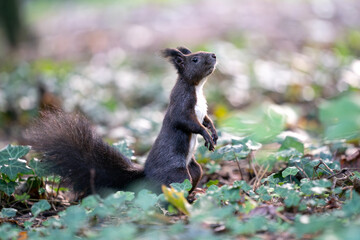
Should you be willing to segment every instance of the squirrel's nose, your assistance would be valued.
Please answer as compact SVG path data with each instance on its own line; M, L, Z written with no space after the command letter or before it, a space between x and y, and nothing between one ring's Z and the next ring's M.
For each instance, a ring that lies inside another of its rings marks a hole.
M216 55L215 54L211 54L211 57L215 59L216 59Z

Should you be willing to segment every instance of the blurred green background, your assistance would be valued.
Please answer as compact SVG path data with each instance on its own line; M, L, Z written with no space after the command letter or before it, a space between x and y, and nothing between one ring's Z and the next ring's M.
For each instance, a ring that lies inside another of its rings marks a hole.
M194 51L202 50L216 53L219 63L216 71L209 79L205 88L210 113L223 137L227 134L246 136L263 143L272 142L283 135L292 135L305 142L348 141L358 146L360 134L360 0L241 0L225 0L167 1L161 0L107 1L1 0L0 10L0 147L14 141L21 143L24 130L41 109L53 104L67 111L80 111L92 120L100 133L112 142L124 138L131 143L137 154L141 155L148 150L157 134L168 102L168 97L176 78L175 70L158 54L161 49L167 47L185 46Z

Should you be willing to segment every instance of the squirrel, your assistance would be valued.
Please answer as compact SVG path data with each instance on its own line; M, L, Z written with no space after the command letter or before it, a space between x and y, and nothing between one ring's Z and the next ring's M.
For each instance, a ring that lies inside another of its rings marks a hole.
M197 52L193 53L185 47L174 49L167 48L162 51L162 56L170 60L177 70L178 76L176 83L172 90L169 103L160 132L149 153L144 168L135 164L113 147L104 142L101 137L96 134L89 121L82 115L65 113L61 111L48 111L42 112L40 118L26 131L26 137L33 150L42 154L42 160L50 172L59 175L72 185L74 191L81 197L110 190L126 190L138 183L145 187L160 193L161 185L168 186L172 183L180 183L188 178L192 184L191 192L195 189L202 176L202 169L193 156L197 145L197 135L200 134L205 139L205 145L210 151L214 150L218 137L216 130L212 121L207 115L207 103L203 93L203 87L209 75L214 71L216 63L216 54L206 52Z

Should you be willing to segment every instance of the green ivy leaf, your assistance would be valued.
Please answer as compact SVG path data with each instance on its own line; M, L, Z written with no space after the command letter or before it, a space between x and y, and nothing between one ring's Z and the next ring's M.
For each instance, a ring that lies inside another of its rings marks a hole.
M244 147L244 144L237 144L233 145L229 144L230 145L227 145L223 147L219 148L218 152L221 154L232 153L232 154L236 153L240 153L244 150L246 150L248 149Z
M268 188L262 185L262 186L259 187L256 191L256 193L261 194L266 194L269 192L267 190Z
M109 217L115 215L116 211L116 209L114 207L103 204L98 204L100 205L96 206L94 210L90 212L90 215L93 216L97 216L101 218Z
M263 183L267 182L270 186L274 186L276 185L283 180L282 176L280 172L276 173L273 173L267 177L262 179L261 182Z
M223 158L223 154L219 153L218 149L214 150L216 151L210 153L210 159L213 160L218 160ZM202 146L203 147L207 149L206 147Z
M219 189L220 188L216 185L213 185L209 186L209 187L206 192L208 193L213 192L217 192Z
M205 166L207 169L207 174L212 174L218 172L220 169L221 171L221 166L218 164L214 162L209 162L211 163L207 163Z
M262 186L259 187L256 191L264 201L268 201L271 200L271 196L268 194L268 190L269 188L262 185Z
M321 180L317 180L313 181L314 185L320 187L325 188L329 188L333 185L332 184L328 179L319 179Z
M78 205L74 206L70 206L70 207L66 209L65 214L62 218L64 222L70 230L72 232L77 232L78 229L83 228L85 224L87 221L87 215L85 209Z
M277 160L285 161L289 161L290 160L294 162L300 162L300 158L304 155L295 149L285 149L287 150L282 150L275 153L274 156Z
M213 202L208 198L204 199L201 199L201 201L196 209L189 208L191 209L190 214L191 214L189 218L191 223L193 223L193 227L198 225L194 223L202 224L200 223L204 222L223 222L229 218L233 215L234 210L232 206L224 206L220 208ZM200 238L200 239L204 239L205 238ZM206 237L204 236L207 239Z
M329 229L330 226L332 221L337 220L327 216L318 216L316 215L312 216L302 215L298 215L295 224L294 223L294 228L297 238L301 239L304 234L314 234L324 229Z
M35 175L37 175L39 177L44 177L48 175L50 175L49 174L46 167L44 163L35 158L32 158L29 163L29 167L34 171Z
M30 199L30 195L26 193L24 193L20 195L15 194L14 196L16 201L24 201Z
M278 110L279 106L271 105L264 105L260 112L256 112L256 114L249 115L239 114L233 115L220 122L220 126L227 129L227 131L243 136L249 136L256 141L261 142L267 142L273 139L282 132L285 126L286 120L286 116Z
M235 188L239 188L246 192L250 191L252 189L251 186L249 186L244 180L238 181L240 180L236 180L235 182L234 180L233 187Z
M284 178L290 175L291 176L295 176L299 171L300 170L295 167L289 167L285 169L282 173L282 177L284 177Z
M30 220L26 221L25 220L24 225L25 229L30 229L33 224L34 223Z
M221 193L222 191L222 200L224 201L228 201L233 203L238 201L242 198L241 197L239 189L235 188L227 188L223 187Z
M26 165L26 161L24 160L18 159L21 157L25 155L29 152L30 148L29 146L16 146L8 145L7 147L3 148L0 152L0 172L6 174L9 178L11 180L15 180L17 176L19 173L24 174L31 174L32 170L28 167Z
M152 207L157 203L157 196L149 191L145 189L142 189L138 194L135 200L135 204L137 205L145 211L146 211Z
M169 185L174 188L177 191L186 193L191 190L192 186L192 185L189 179L185 179L183 183L173 183Z
M208 151L208 149L204 146L199 146L197 149L196 153L198 157L197 156L197 160L199 158L204 158L206 155Z
M7 217L7 218L16 216L17 210L18 209L10 208L4 208L1 210L1 214L3 217Z
M104 204L108 206L115 207L113 208L118 208L125 204L126 199L126 195L119 191L120 192L117 192L108 196L104 201Z
M338 194L342 193L343 190L342 187L337 187L332 191L336 194Z
M235 157L234 153L232 152L226 152L228 153L224 153L222 156L222 160L227 161L232 161L236 160Z
M227 161L231 161L236 160L237 157L239 159L246 158L250 152L250 150L245 144L241 143L239 144L232 145L230 144L225 146L218 149L218 154L222 155L222 159Z
M227 145L222 147L218 149L218 151L220 154L224 154L230 152L230 153L234 152L234 147L235 146L236 146L235 149L237 149L237 152L239 152L243 149L243 145L242 144L238 144L238 145Z
M279 151L291 149L294 149L303 154L304 152L304 144L297 139L293 137L287 136L283 142L279 150Z
M301 192L302 192L307 195L309 195L313 194L313 191L310 189L314 186L313 181L311 181L308 179L302 179L301 182L300 188Z
M347 201L344 205L343 207L344 213L348 216L352 216L356 214L360 214L360 195L354 191L353 190L351 200Z
M125 140L121 140L123 141L120 141L116 143L112 144L112 146L125 156L130 159L133 157L134 151L128 147L128 145L126 141Z
M276 186L275 191L274 189L274 193L278 195L283 198L287 197L288 193L289 193L289 189L285 187L280 186Z
M298 206L299 204L301 199L297 193L293 192L288 195L288 196L285 200L285 202L284 200L286 206L289 207L294 206Z
M3 164L1 168L0 167L0 171L8 176L10 180L14 181L19 173L24 174L31 174L32 172L32 170L28 167L26 166L26 162L25 160L17 159L12 159L14 160L3 161Z
M213 185L217 185L219 182L219 180L210 180L205 184L207 188L208 187L209 187Z
M256 151L254 150L259 150L262 146L262 144L261 143L248 139L250 140L246 141L246 143L245 143L247 147L251 150Z
M244 151L248 152L248 150L246 146L247 145L241 144L237 144L235 145L231 145L230 147L230 151L228 152L240 153Z
M233 219L229 218L226 223L226 225L233 233L237 235L240 234L245 234L249 235L250 234L254 234L258 231L263 230L265 230L267 225L268 220L263 216L254 216L247 221L245 222L240 221L236 219Z
M0 150L0 163L1 165L3 160L13 159L17 159L26 155L30 150L30 146L14 146L10 144L8 146Z
M35 217L40 213L44 211L49 210L51 207L49 203L45 200L40 200L40 201L34 204L31 208L31 212L33 213L34 217Z
M2 223L0 226L1 239L19 239L19 235L20 229L8 223Z
M114 194L119 195L123 195L125 196L125 200L128 201L132 201L135 197L135 196L134 192L129 192L119 191Z
M135 196L135 193L131 192L122 192L123 195L124 193L126 197L125 200L130 202L130 201L134 200Z
M83 208L88 208L92 209L98 206L99 204L99 196L95 195L92 195L88 196L81 201L81 206L85 207Z
M6 195L10 196L15 191L15 187L19 185L15 182L11 182L7 183L7 182L1 179L0 180L0 191L3 191Z
M317 187L312 187L311 190L313 193L318 194L322 194L326 192L327 190L328 189L321 187L319 187L315 186Z
M360 110L360 97L358 93L349 91L336 98L332 100L322 102L319 107L319 118L325 129L325 137L330 140L339 139L349 139L347 140L355 139L360 140L360 118L359 114Z

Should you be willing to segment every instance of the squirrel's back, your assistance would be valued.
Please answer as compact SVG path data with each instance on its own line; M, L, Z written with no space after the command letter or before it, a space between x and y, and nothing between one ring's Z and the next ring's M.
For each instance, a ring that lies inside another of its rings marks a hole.
M96 134L88 120L84 117L78 114L69 114L59 111L48 111L43 113L39 120L28 130L27 135L28 143L36 151L44 155L42 159L50 172L62 176L64 180L72 184L75 191L83 195L87 195L100 192L109 189L123 190L131 183L144 177L144 170L131 163L131 161L117 150L106 143Z

